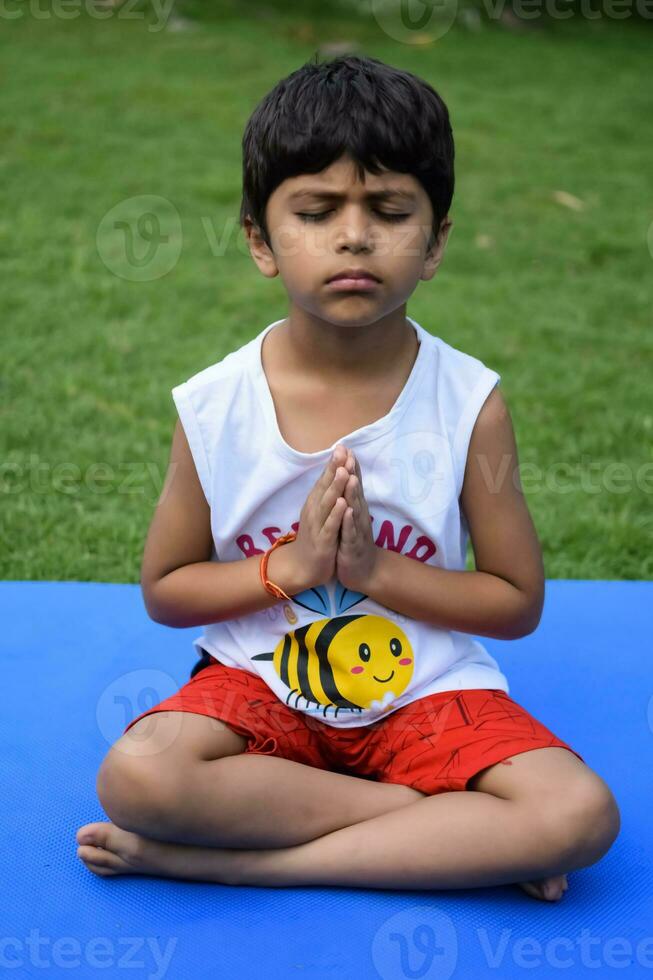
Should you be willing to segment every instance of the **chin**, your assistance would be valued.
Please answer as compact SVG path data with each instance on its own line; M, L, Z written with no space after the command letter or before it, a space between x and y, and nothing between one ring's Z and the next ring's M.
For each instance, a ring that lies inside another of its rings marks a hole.
M376 323L385 316L386 312L379 310L377 306L365 301L359 303L348 298L336 304L331 308L315 315L328 322L345 327L365 326Z

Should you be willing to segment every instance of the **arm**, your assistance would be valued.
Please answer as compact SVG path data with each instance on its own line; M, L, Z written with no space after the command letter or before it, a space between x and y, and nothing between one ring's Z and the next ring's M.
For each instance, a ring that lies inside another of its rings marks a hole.
M477 571L448 570L426 565L392 551L380 549L367 593L375 601L400 613L444 628L502 639L515 639L533 632L540 620L544 601L544 571L538 538L525 501L519 477L517 449L511 419L501 392L495 386L479 413L470 442L460 503L468 523Z
M154 621L173 627L184 628L234 618L272 606L279 601L265 590L260 580L259 570L260 554L232 562L211 562L212 538L209 506L203 492L181 422L177 420L173 438L170 461L163 488L147 536L141 568L141 587L146 611ZM290 595L305 588L292 561L294 541L273 550L268 562L268 576Z

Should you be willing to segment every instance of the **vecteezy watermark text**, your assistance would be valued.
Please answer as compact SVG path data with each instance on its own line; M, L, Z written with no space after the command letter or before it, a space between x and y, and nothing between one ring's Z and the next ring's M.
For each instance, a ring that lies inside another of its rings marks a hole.
M37 453L30 453L27 461L9 460L0 461L0 494L40 494L59 493L71 496L83 492L92 494L145 495L156 498L161 493L167 472L155 462L142 460L133 462L123 461L115 465L104 461L94 461L84 468L71 461L52 462L41 458ZM170 468L171 479L176 470L177 464L173 463Z
M76 936L62 936L55 938L42 934L38 928L32 928L27 936L0 936L0 971L9 973L26 967L47 969L69 970L83 965L102 972L108 968L128 970L154 968L149 972L138 974L152 980L163 980L167 972L179 937L170 937L163 948L159 936L124 936L117 939L107 936L95 936L82 943Z
M147 24L147 32L154 33L160 31L168 21L175 0L147 0L147 4L140 0L68 0L11 0L0 0L0 20L16 20L23 17L31 17L36 20L45 20L56 19L69 21L79 17L83 12L94 20L105 20L111 18L134 20L143 20L149 17L149 7L156 20Z
M634 15L644 19L653 19L653 0L481 0L477 8L459 4L459 0L362 0L371 5L371 12L384 33L396 41L413 45L429 44L443 37L451 28L460 14L463 19L473 11L483 10L489 21L500 21L509 15L512 21L530 22L542 18L553 20L565 20L574 17L590 20L604 18L618 20L626 19Z
M0 460L0 494L38 494L61 493L69 496L81 493L109 495L143 495L163 501L172 483L177 464L171 463L168 470L154 461L123 461L115 465L104 461L94 461L83 467L71 461L51 462L32 452L26 460ZM634 465L622 460L601 461L582 455L579 460L550 461L546 466L524 461L514 468L511 455L504 454L497 465L492 465L484 454L474 454L470 457L478 464L485 487L491 495L501 492L507 480L528 495L543 492L558 494L584 493L595 496L602 493L623 495L636 491L653 494L653 460ZM435 437L421 434L423 442L413 442L404 455L392 460L399 496L413 506L419 506L433 516L429 508L446 506L448 497L444 490L453 484L450 460L436 449ZM368 469L367 486L373 489L376 472L374 464Z

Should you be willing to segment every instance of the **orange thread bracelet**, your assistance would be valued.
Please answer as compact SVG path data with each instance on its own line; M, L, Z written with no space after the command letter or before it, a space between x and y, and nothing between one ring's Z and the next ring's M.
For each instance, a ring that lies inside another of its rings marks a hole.
M267 566L269 557L272 551L279 546L289 542L296 538L296 532L292 531L278 538L270 548L261 556L260 563L260 575L261 581L266 591L278 599L284 599L291 601L290 597L278 586L276 585L267 578Z

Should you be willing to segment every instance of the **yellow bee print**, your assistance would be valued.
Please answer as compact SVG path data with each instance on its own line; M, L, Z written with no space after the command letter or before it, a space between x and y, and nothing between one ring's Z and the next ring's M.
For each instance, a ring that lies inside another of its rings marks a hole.
M283 636L273 651L254 655L253 660L271 660L277 674L289 690L286 703L295 697L294 707L298 707L300 699L322 708L324 718L332 709L336 718L340 710L360 711L377 707L388 711L392 704L406 688L413 676L414 656L410 642L402 629L387 617L360 613L320 619L294 629ZM327 589L322 585L292 597L292 601L314 611L330 612L331 606ZM337 582L335 609L339 614L366 598L363 594L346 590Z

